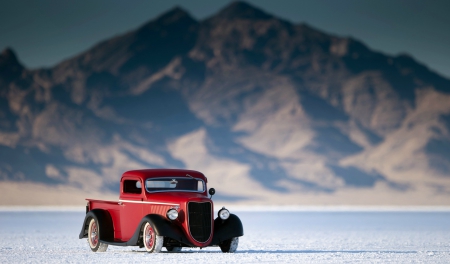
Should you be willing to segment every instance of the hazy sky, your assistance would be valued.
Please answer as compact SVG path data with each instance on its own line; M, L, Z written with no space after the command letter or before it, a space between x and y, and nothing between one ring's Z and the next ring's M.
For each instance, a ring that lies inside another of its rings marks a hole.
M192 0L186 1L174 0L130 1L120 0L71 1L51 0L13 0L15 1L0 1L0 49L10 46L16 51L20 59L27 67L34 68L44 66L51 66L65 59L84 51L96 43L109 37L129 31L154 18L158 15L176 5L183 7L195 17L200 20L212 15L232 1L225 0ZM307 1L289 0L248 0L248 2L269 12L294 23L306 22L312 26L329 33L344 36L352 36L366 43L370 48L390 54L408 53L437 72L450 78L450 1L446 0L419 1L415 0L374 0L370 1L350 0L311 0Z

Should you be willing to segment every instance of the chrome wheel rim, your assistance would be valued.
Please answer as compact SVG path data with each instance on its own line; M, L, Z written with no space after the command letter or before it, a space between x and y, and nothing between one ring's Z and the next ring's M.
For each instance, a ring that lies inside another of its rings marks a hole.
M149 249L151 249L153 247L155 238L155 233L153 229L150 224L147 224L144 232L145 234L144 236L146 248Z
M92 247L96 247L99 241L98 232L98 230L96 222L94 221L91 226L90 239L90 240Z

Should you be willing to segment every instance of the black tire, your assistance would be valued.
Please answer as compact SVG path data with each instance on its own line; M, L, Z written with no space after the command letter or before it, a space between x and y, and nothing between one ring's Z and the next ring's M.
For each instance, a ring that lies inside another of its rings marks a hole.
M239 241L239 238L237 237L236 237L226 240L219 244L220 248L221 248L222 252L227 253L234 253L237 249Z
M90 218L92 219L89 221L88 234L88 243L90 247L93 252L104 252L108 249L108 245L100 242L100 230L101 226L99 224L98 220L94 218Z
M182 249L182 247L177 247L170 246L166 247L167 251L172 252L180 252Z
M164 237L156 234L156 230L152 222L149 221L145 223L142 235L143 239L144 246L148 253L159 253L161 250L163 245Z

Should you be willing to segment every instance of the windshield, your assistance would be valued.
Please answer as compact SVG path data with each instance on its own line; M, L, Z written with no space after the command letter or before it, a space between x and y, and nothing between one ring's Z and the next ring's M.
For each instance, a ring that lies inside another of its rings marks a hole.
M147 179L145 186L148 192L176 191L199 192L204 192L205 188L205 185L203 181L199 179L189 178L179 178L173 177L175 178L157 178Z

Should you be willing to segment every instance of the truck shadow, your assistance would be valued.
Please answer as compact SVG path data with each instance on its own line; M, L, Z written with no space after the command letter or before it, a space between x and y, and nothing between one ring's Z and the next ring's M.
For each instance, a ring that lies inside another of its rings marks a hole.
M274 251L268 250L239 250L233 254L259 254L263 253L280 254L323 254L348 253L352 254L369 253L393 254L416 254L420 251L406 250L405 251L399 250L398 251L392 250L272 250ZM216 251L200 250L196 251L192 250L192 251L171 252L165 251L160 252L166 254L199 253L217 253L224 254L220 251ZM145 251L133 250L132 253L148 253Z
M272 250L274 251L266 250L246 250L242 251L235 252L237 253L266 253L287 254L293 254L298 253L309 254L316 253L320 254L333 253L356 253L354 254L363 253L382 253L387 254L391 253L398 254L414 254L419 252L417 251L400 251L378 250Z

